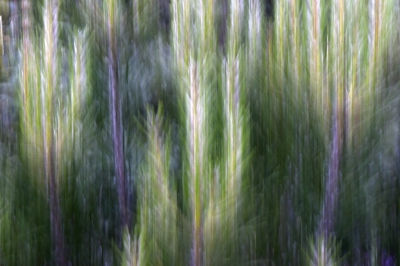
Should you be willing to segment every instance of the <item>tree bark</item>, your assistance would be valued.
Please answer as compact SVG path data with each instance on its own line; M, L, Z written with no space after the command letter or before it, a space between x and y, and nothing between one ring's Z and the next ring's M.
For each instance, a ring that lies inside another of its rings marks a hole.
M121 231L124 227L129 226L129 217L127 199L127 183L124 166L123 140L122 133L121 111L118 87L118 76L117 55L116 40L114 22L108 20L108 40L109 44L108 49L108 58L109 80L110 109L111 117L111 126L113 147L115 171L117 182L117 188L119 208L120 213Z
M320 221L319 230L319 234L324 236L325 238L329 237L333 234L334 224L334 216L337 205L338 199L339 174L339 166L341 154L341 145L342 147L341 139L342 133L339 124L340 123L338 107L336 107L334 111L334 115L332 129L332 140L329 163L328 168L328 174L326 183L325 196L323 204L322 216Z
M64 232L62 222L61 208L59 202L59 194L55 168L56 164L56 156L54 138L53 120L52 117L53 113L51 110L45 118L45 122L47 125L46 132L44 135L47 139L45 143L45 153L46 175L48 178L49 185L50 209L50 217L54 248L56 265L64 266L67 265L66 257ZM58 0L47 0L49 5L48 15L52 16L52 31L51 35L53 36L54 40L52 51L52 55L53 61L51 67L52 73L52 77L47 77L52 79L51 85L53 86L52 90L54 91L58 83L57 76L57 72L58 64L57 60L58 34L58 13L59 5ZM53 109L53 105L49 108ZM53 104L51 101L49 104Z

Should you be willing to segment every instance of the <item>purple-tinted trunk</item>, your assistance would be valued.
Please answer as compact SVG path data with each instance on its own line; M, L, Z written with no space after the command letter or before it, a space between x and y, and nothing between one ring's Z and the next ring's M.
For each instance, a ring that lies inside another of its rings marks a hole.
M50 216L51 229L53 241L54 248L55 260L56 265L64 266L68 264L66 262L65 241L63 227L62 225L61 210L59 202L59 197L57 181L55 176L54 161L54 154L52 151L49 156L44 155L48 157L46 161L46 173L48 177L49 194Z
M113 27L110 21L108 23L108 39L109 43L108 52L109 84L110 106L112 139L113 143L114 161L115 171L117 182L117 186L119 209L120 213L121 229L129 225L129 217L127 205L127 183L125 174L122 131L122 127L120 103L118 88L118 77L117 54L116 41Z
M326 183L325 196L323 204L322 216L320 222L319 228L320 232L323 236L328 237L333 234L334 226L334 216L337 203L338 199L339 174L339 166L341 154L341 132L339 123L339 114L337 106L334 111L333 125L332 130L332 141L329 161L328 170L328 174Z

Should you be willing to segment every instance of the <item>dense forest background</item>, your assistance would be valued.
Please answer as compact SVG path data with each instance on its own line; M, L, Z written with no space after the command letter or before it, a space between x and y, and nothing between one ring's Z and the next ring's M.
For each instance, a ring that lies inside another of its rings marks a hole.
M396 265L400 260L400 134L399 1L391 0L346 1L342 0L49 0L0 0L0 256L0 265L349 265Z

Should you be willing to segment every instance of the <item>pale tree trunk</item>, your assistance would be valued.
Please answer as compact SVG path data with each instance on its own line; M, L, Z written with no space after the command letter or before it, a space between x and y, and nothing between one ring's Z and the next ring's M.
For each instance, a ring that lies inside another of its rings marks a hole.
M55 254L55 264L62 266L67 265L66 261L65 240L62 222L61 208L59 202L59 193L56 175L57 175L55 167L56 164L55 159L57 155L55 152L54 133L52 117L53 112L50 112L45 119L46 127L46 132L43 136L46 138L45 147L45 170L49 188L50 208L50 217L52 234ZM46 4L50 6L48 11L50 16L52 16L52 35L54 39L52 54L53 61L51 66L47 66L52 68L52 77L47 77L52 79L51 85L53 86L52 90L54 91L58 83L57 76L57 71L58 65L57 58L58 36L58 13L59 5L58 0L47 0L52 2Z
M44 31L45 47L43 51L44 55L44 86L41 93L42 106L41 121L43 133L43 163L45 178L47 183L49 203L50 219L50 224L54 257L54 264L62 266L67 265L66 258L64 230L63 231L61 209L59 201L59 194L57 172L56 167L58 154L55 149L56 145L54 135L53 115L54 113L53 98L59 81L57 76L58 60L57 50L58 44L58 14L59 4L57 0L48 0L45 2L44 21L45 25L50 25ZM29 1L23 1L23 8L25 13L23 19L23 26L29 27L29 9L30 5ZM29 40L24 44L27 53L33 52L28 50ZM29 37L30 31L26 29L24 39Z

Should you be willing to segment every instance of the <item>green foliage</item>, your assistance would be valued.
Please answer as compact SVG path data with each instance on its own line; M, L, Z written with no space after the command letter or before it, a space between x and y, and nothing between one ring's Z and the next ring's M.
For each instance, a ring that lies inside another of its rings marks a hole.
M215 0L145 0L19 1L17 9L0 0L0 15L10 17L10 23L3 21L1 67L0 107L0 265L54 265L70 263L74 265L334 265L394 265L400 254L399 231L399 98L399 4L394 0L355 1L333 0L275 0L274 19L265 18L266 1ZM118 162L112 125L120 128L122 160ZM128 227L121 227L125 211L129 218ZM110 101L112 83L117 94L115 101ZM124 174L124 188L120 186L120 169ZM126 193L127 201L121 205L121 193ZM19 9L20 21L12 16ZM60 260L61 249L66 259Z
M305 265L322 266L330 266L339 265L338 253L338 247L334 239L324 239L324 237L320 237L313 243L315 241L310 241L309 248L310 253L306 255Z

